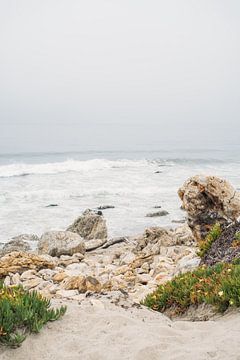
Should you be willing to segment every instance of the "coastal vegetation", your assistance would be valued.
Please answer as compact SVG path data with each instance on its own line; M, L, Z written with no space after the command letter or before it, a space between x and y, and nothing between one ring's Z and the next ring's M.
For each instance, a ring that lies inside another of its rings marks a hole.
M157 290L147 296L143 303L152 309L163 312L169 309L172 311L172 315L180 315L186 312L191 305L197 306L204 303L214 306L218 312L224 312L230 306L240 307L240 265L238 260L233 264L220 263L210 267L202 266L191 272L179 275L172 280L158 287Z
M204 256L208 251L211 247L214 241L218 239L222 232L221 226L220 223L216 223L209 232L205 239L201 241L199 241L198 245L199 247L198 256L202 258L204 257Z
M4 286L1 282L0 287L0 344L9 345L7 346L15 347L19 346L25 339L28 333L38 333L48 321L55 321L65 314L66 310L65 305L57 309L51 309L49 300L43 297L35 291L30 292L25 290L20 286Z

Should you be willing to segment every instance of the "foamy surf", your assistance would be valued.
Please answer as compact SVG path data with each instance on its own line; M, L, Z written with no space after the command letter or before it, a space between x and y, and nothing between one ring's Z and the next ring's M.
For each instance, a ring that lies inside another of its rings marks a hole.
M117 160L97 159L81 161L75 160L70 159L62 162L35 164L20 163L14 164L4 165L0 166L0 178L9 177L13 177L33 175L47 175L70 172L77 172L92 171L108 169L115 168L142 167L148 164L148 160L141 160L137 161L131 160Z

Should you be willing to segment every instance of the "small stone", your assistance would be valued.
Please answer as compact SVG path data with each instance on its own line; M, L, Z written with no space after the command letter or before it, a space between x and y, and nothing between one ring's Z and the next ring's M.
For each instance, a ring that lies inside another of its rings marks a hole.
M53 281L59 283L63 281L68 275L63 271L61 272L60 272L54 275L52 278Z
M86 281L87 291L96 292L100 292L102 287L99 281L95 278L91 276L87 276L86 279Z
M22 273L20 278L21 278L22 281L29 280L36 278L36 276L37 272L34 270L28 270Z
M23 287L25 290L29 290L33 288L34 288L39 285L42 281L40 278L36 277L33 279L28 280L24 282L23 283Z
M151 276L147 274L139 274L137 277L137 282L141 283L141 284L145 285L150 281L152 280Z
M147 217L156 217L167 216L169 213L165 210L160 211L151 213L149 213L145 216Z

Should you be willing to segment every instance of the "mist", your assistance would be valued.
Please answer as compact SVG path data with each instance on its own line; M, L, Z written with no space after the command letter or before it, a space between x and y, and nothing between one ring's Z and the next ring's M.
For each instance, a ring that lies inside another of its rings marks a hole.
M240 36L240 5L238 1L209 0L129 1L91 0L87 1L75 0L56 0L36 2L29 0L0 0L0 153L96 150L141 150L174 147L192 148L197 147L225 147L238 144L240 129L240 94L239 90Z

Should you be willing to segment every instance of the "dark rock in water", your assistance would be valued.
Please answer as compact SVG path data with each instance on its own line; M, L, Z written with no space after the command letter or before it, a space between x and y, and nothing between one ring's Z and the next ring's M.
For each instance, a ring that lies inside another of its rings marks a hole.
M153 207L156 209L162 208L162 206L158 205Z
M201 263L211 266L219 262L223 262L230 263L235 259L240 259L240 223L236 223L226 227L222 232L218 239L215 240L210 248L202 259Z
M157 174L164 173L161 171L156 171L153 173Z
M149 213L145 216L148 217L158 217L165 216L169 214L166 210L161 210L163 211L160 211L152 213Z
M45 207L47 208L60 206L57 204L50 204Z
M105 205L97 207L98 211L99 210L114 209L115 207L116 206L109 205Z

